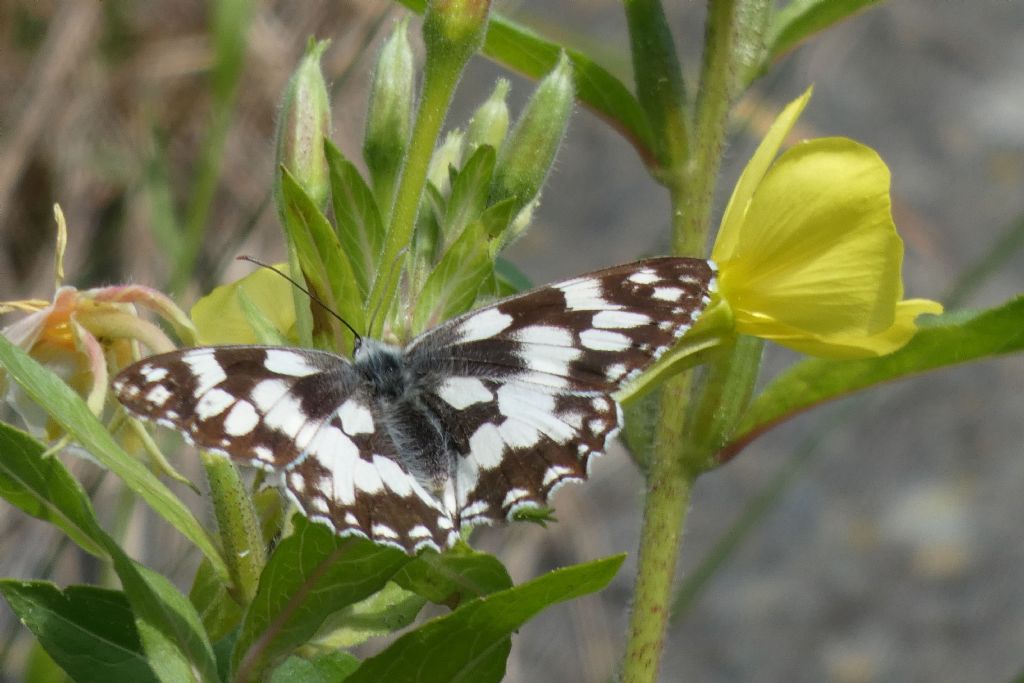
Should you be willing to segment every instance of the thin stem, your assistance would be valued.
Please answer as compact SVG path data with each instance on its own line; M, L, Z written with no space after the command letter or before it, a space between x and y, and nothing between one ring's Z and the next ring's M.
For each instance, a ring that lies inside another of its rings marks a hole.
M679 452L679 445L684 443L682 431L683 419L663 412L647 474L647 486L638 559L638 572L634 592L634 600L622 678L623 683L650 683L656 681L669 614L673 580L695 473L687 472L686 461ZM691 374L673 377L663 388L662 405L682 405L688 396Z
M403 250L411 243L417 214L433 151L461 70L461 65L454 65L447 60L440 59L435 62L428 60L424 76L423 93L414 126L407 159L400 180L378 274L374 282L369 299L368 311L380 310L369 333L373 337L380 337L396 290L401 270L395 266Z
M690 407L693 381L692 372L670 378L662 389L656 440L648 459L647 489L634 601L623 672L624 683L652 683L656 681L669 615L672 583L674 579L693 482L708 460L708 453L700 452L686 433L686 416ZM725 138L733 69L735 0L710 0L705 51L695 115L695 126L689 160L681 161L680 182L669 185L673 216L673 251L677 254L703 254L709 233L713 194Z

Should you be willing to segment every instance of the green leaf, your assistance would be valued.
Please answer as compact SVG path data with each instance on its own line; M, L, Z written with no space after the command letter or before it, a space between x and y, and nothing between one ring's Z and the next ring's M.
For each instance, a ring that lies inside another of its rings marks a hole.
M340 683L359 667L360 661L352 655L345 652L332 652L308 659L293 656L288 658L270 677L270 683Z
M771 20L766 41L768 47L769 59L773 59L795 47L798 43L872 5L879 4L882 0L792 0L774 15Z
M62 519L61 528L72 527L78 530L76 536L86 537L95 547L101 547L112 560L135 616L139 634L154 671L161 681L180 681L201 680L216 671L212 654L197 615L185 598L163 577L133 562L120 547L100 526L85 493L56 460L51 458L41 473L51 475L50 516ZM0 433L5 438L4 445L15 445L1 451L7 472L16 472L22 477L18 480L8 479L25 486L32 486L38 475L28 475L33 460L42 461L43 445L5 425ZM33 489L21 489L21 495Z
M84 683L109 683L113 681L157 681L143 651L129 605L122 592L88 586L70 586L63 591L50 582L3 579L0 583L0 590L17 616L36 636L49 655L76 681Z
M578 100L591 108L620 132L636 149L645 163L654 163L653 139L648 121L636 98L624 83L580 51L569 49L539 36L534 32L499 14L492 11L483 49L484 54L500 64L534 79L540 79L554 68L562 51L566 52L572 62ZM415 12L422 14L426 0L400 0L403 5Z
M503 257L498 257L495 262L495 295L502 298L523 292L533 288L533 282L514 263Z
M371 638L388 634L411 624L427 602L426 598L404 589L395 583L389 582L380 590L361 601L332 614L325 622L309 646L317 650L334 650L353 647Z
M358 171L329 140L325 140L325 150L330 176L331 192L338 237L352 267L352 272L359 287L362 303L366 300L382 254L385 228L374 195Z
M327 219L301 186L286 170L282 168L282 195L284 203L285 227L295 246L302 271L315 293L325 299L325 303L330 306L343 318L357 330L365 330L365 324L362 300L352 266L344 251L337 235ZM350 332L344 329L340 346L347 353L351 353L354 341ZM325 320L317 330L326 330L331 323L324 318L325 313L318 308L313 308L313 318Z
M244 289L238 289L237 294L238 304L249 326L252 330L257 344L272 345L290 345L289 340L265 314L262 308L251 299Z
M400 638L380 654L364 661L358 670L346 680L350 683L375 683L386 680L390 683L470 681L477 683L501 680L504 675L511 635L535 615L550 605L601 590L609 583L618 570L625 556L620 555L554 571L524 584L467 602L451 613L431 621Z
M296 515L294 519L295 532L277 546L262 575L259 588L243 622L233 656L233 669L237 680L255 680L275 667L297 647L311 639L329 615L378 591L410 558L399 550L376 545L363 539L339 536L326 526Z
M212 541L186 506L140 462L130 456L119 446L78 395L58 377L0 334L0 363L29 396L37 403L101 464L116 475L176 529L192 542L210 561L218 574L226 581L229 573L224 562Z
M105 557L105 550L91 538L94 532L92 514L84 494L77 481L68 472L61 461L55 457L42 457L45 447L28 435L0 422L0 496L29 515L50 522L62 530L79 546L95 556Z
M258 268L247 275L233 282L216 287L192 306L190 316L196 327L198 342L202 345L267 343L265 339L284 337L295 325L295 312L292 296L292 285L280 275L266 268ZM287 264L279 263L274 266L289 275ZM247 308L247 301L258 310L254 311ZM258 329L268 325L273 332Z
M443 321L469 310L475 301L481 286L492 274L492 259L484 221L476 220L469 224L446 251L437 266L428 276L417 302L413 320L413 330L417 332L430 328Z
M498 559L491 555L473 550L465 545L459 545L451 551L440 555L435 553L423 553L397 573L393 579L397 584L420 595L436 604L443 604L453 609L463 602L512 587L512 580L504 566Z
M198 613L204 629L212 641L217 642L233 631L241 621L243 614L243 609L230 595L224 582L217 577L210 567L209 563L204 558L197 571L189 595L189 600Z
M447 205L443 222L443 232L447 242L456 239L470 222L480 217L486 206L490 191L496 156L494 149L488 145L483 145L474 152L454 177L451 184L451 193Z
M754 400L736 432L737 436L719 453L719 460L727 460L760 434L796 414L819 404L874 385L927 371L1024 350L1024 297L1019 297L999 307L978 313L953 313L921 319L919 331L905 347L890 355L876 358L841 361L814 359L802 361L776 377Z

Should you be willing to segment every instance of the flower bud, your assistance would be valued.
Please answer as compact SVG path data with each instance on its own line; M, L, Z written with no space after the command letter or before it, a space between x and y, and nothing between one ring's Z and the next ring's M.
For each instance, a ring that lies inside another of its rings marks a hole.
M424 16L423 33L427 54L428 64L433 59L442 59L446 62L457 65L459 69L481 46L485 36L490 4L490 0L432 0L427 5Z
M428 172L428 179L443 195L447 195L450 188L450 167L460 168L463 157L465 134L457 129L448 133L440 147L433 154Z
M288 170L317 205L322 208L326 205L329 187L328 169L324 151L324 138L329 136L331 122L328 92L320 67L320 58L330 42L311 40L304 56L287 85L280 112L276 136L277 166L283 166ZM275 184L275 195L281 205L279 179Z
M413 57L407 34L407 19L399 21L382 47L375 69L370 96L363 150L363 155L371 175L375 193L381 207L390 207L410 136L410 119L412 111L414 72Z
M540 83L501 149L498 159L492 202L515 196L517 206L521 208L537 196L553 164L554 159L565 133L571 113L575 94L572 66L564 52L557 65Z
M467 134L467 154L471 155L480 145L490 145L496 150L500 149L508 130L509 124L509 112L506 100L510 85L506 79L499 79L491 95L474 113L469 124Z

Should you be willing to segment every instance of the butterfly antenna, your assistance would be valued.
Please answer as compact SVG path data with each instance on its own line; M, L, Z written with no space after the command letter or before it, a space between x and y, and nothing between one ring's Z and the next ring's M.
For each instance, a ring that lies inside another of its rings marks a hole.
M276 267L263 262L253 257L245 255L241 255L236 259L247 261L272 271L284 278L301 291L305 293L310 299L321 307L328 313L335 318L351 331L356 341L357 345L362 342L362 337L347 321L301 284L293 278Z

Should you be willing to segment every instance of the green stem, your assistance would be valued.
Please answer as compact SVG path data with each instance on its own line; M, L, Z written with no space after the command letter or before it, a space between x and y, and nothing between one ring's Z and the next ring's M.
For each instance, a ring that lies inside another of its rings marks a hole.
M647 487L637 575L630 629L623 669L623 682L628 683L652 683L656 681L669 615L672 582L675 574L692 485L709 458L686 433L693 386L692 373L686 373L667 380L662 390L656 439L648 460ZM694 120L695 126L687 160L678 160L674 175L679 180L669 184L673 215L673 252L682 255L703 253L709 232L713 194L725 138L733 69L735 0L710 0L704 58Z
M233 463L225 457L204 452L202 458L210 488L210 493L219 530L223 554L232 581L231 594L243 606L248 605L256 594L260 574L265 563L265 550L259 522L252 502Z
M623 683L652 683L656 681L669 614L673 580L695 473L687 470L687 458L681 457L680 445L685 443L682 419L671 419L675 415L663 413L657 429L657 436L646 475L647 486L638 559L638 572L634 592L634 599L622 678ZM662 406L685 404L692 375L687 373L668 380L662 390Z
M440 58L428 61L425 69L422 99L418 110L407 157L400 180L378 273L373 285L369 299L368 313L379 312L374 318L369 336L380 337L396 291L401 270L396 264L403 250L410 245L432 155L453 93L461 72L461 64Z

